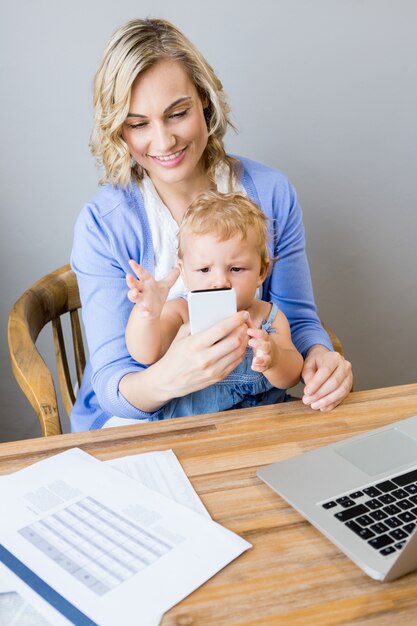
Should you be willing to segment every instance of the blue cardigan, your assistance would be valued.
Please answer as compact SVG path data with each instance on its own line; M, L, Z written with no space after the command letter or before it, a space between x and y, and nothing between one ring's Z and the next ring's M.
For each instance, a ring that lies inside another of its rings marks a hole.
M132 306L127 297L126 273L130 271L128 261L133 258L150 271L154 271L154 257L151 233L138 184L134 183L127 188L114 187L109 184L101 188L93 200L83 208L76 223L71 260L71 264L77 276L82 304L82 313L89 353L89 357L82 382L71 417L72 431L80 431L100 428L112 416L151 420L154 414L141 411L130 404L119 391L119 380L128 373L141 370L142 366L135 362L128 353L125 342L125 329ZM239 157L242 166L241 181L249 197L260 206L269 219L270 229L274 228L275 234L270 243L271 258L278 258L263 285L263 299L275 302L288 318L294 343L303 355L315 344L322 344L332 350L332 345L317 316L306 253L302 213L297 201L295 190L282 173L248 159Z

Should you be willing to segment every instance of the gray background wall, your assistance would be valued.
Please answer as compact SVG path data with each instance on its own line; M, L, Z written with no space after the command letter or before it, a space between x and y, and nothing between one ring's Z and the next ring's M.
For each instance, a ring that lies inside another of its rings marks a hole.
M82 205L95 191L98 173L87 148L91 123L91 81L106 41L117 27L131 17L162 16L175 22L196 43L217 71L229 96L239 134L227 135L227 148L283 170L295 184L304 211L310 261L319 313L339 335L354 366L356 389L417 382L417 283L416 260L417 220L417 4L412 0L214 0L207 2L152 0L71 0L16 0L2 4L0 27L0 132L1 282L0 441L39 435L37 420L10 373L6 339L7 314L16 298L39 277L68 261L74 221ZM42 344L50 356L49 339L42 335Z

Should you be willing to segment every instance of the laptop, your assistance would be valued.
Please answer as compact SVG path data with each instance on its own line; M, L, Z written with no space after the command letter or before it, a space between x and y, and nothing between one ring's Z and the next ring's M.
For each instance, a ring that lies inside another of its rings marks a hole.
M417 569L417 415L386 426L261 468L256 474L308 520L368 575L380 581L390 581Z

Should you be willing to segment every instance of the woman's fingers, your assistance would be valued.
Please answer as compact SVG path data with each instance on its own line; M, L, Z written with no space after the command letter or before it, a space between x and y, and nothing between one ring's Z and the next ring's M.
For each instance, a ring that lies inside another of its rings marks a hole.
M303 398L303 402L316 410L329 411L340 403L348 394L352 386L352 372L350 362L336 352L332 352L325 350L321 350L310 356L308 354L302 374L306 384Z
M241 313L231 317L212 328L194 335L189 335L189 325L182 326L164 358L167 364L167 370L175 371L177 390L178 395L184 395L206 387L223 379L242 361L245 355L247 342L246 325L243 320L245 316Z
M245 348L240 346L229 352L222 352L213 358L209 358L203 362L203 367L202 371L207 379L208 384L213 384L222 380L232 372L243 360L245 353Z
M245 311L241 311L216 324L208 329L194 335L195 338L203 345L211 345L215 344L228 336L237 329L239 329L246 335L247 328L246 323L249 318L249 314Z
M350 368L350 364L341 357L340 359L328 360L319 366L310 381L306 382L305 394L309 396L313 401L327 395L342 386L345 381L349 378Z
M237 320L231 321L237 316L232 316L225 324L221 323L223 329L226 329L226 334L223 333L220 338L216 332L210 333L211 329L195 335L191 337L193 344L192 348L195 352L196 359L200 369L206 371L209 377L220 381L224 376L225 371L229 372L232 365L241 362L245 354L247 343L246 326L243 322L235 326Z
M346 396L346 394L341 386L333 392L328 394L319 400L314 402L309 405L314 410L319 410L323 412L330 411L343 401Z

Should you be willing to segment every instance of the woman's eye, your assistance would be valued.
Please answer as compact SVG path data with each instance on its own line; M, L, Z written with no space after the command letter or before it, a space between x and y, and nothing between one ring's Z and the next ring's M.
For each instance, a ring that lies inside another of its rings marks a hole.
M188 113L189 109L186 109L186 110L174 113L170 115L170 118L179 118L186 117L184 116Z
M131 129L139 129L144 128L147 124L147 122L138 122L140 123L128 124L127 123L127 127Z

